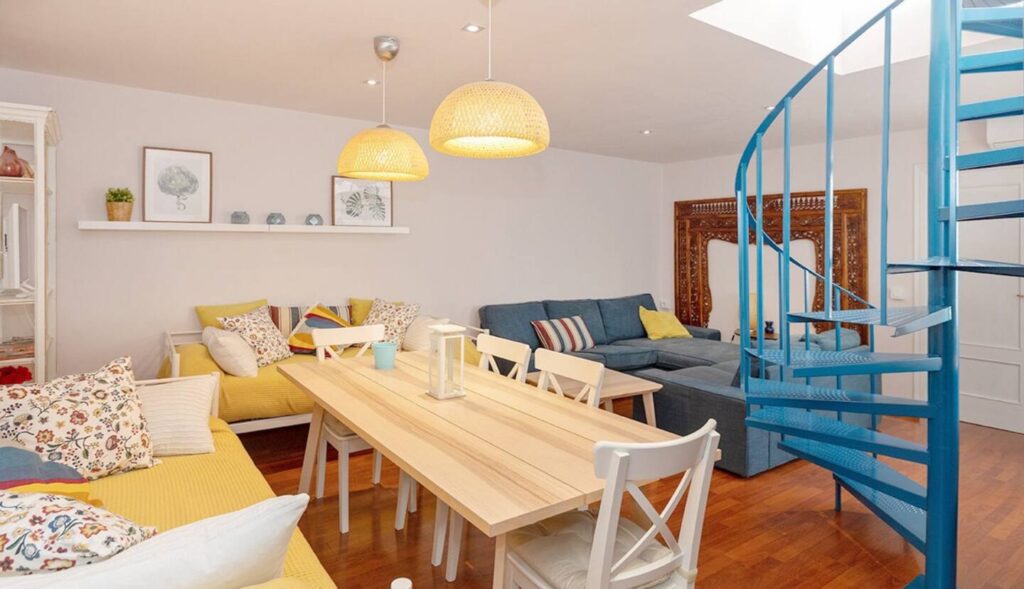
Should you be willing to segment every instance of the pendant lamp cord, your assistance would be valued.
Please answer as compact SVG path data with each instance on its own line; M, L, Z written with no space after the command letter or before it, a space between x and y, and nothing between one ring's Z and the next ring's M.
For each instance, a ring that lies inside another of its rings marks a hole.
M487 81L492 81L492 30L493 32L492 23L492 6L493 0L488 0L488 23L487 27L488 37L488 48Z
M386 79L387 61L382 60L382 124L387 125L386 114L387 114L386 107L386 91L387 83Z

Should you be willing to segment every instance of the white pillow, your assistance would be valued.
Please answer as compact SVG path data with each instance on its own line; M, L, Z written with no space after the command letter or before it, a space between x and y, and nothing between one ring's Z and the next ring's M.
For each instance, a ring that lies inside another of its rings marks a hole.
M403 343L402 349L408 351L425 351L429 350L429 326L440 324L448 324L451 319L443 318L439 318L428 315L418 315L412 322L407 329Z
M308 494L275 497L238 511L205 519L161 533L103 562L55 573L24 576L5 582L4 589L135 589L141 587L148 589L208 589L239 588L266 582L281 576L285 554L294 530L308 502Z
M137 392L142 404L142 413L146 420L154 456L166 456L213 453L214 445L209 423L214 396L219 394L219 378L217 374L213 374L159 384L138 386Z
M202 334L202 340L214 360L225 373L235 376L244 377L253 377L257 375L258 367L256 353L246 341L237 333L213 327L206 327Z

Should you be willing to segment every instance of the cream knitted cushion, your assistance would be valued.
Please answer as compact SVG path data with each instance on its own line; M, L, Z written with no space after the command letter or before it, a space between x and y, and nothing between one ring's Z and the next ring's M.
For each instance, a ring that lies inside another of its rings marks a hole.
M210 453L214 451L213 439L209 424L214 395L219 394L219 379L215 374L160 384L141 386L137 390L142 403L142 413L146 420L153 447L154 456L168 456Z

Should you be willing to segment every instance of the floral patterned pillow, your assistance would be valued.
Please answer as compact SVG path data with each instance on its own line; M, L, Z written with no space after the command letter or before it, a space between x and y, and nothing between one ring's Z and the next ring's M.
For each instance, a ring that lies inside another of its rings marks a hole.
M278 361L291 357L293 354L290 349L286 338L272 320L268 306L263 306L257 309L240 315L225 317L217 317L226 330L236 333L252 347L256 355L258 367L263 367Z
M68 497L50 494L0 492L0 577L50 572L103 561L147 539L156 533L155 529L140 526L111 512Z
M110 363L96 372L61 377L43 385L25 384L0 387L0 439L15 440L45 459L72 467L89 480L117 473L155 465L152 446L136 390L131 358L123 357Z
M406 332L419 313L419 304L395 304L379 299L375 299L369 313L362 325L370 325L383 324L385 328L385 341L394 343L401 349Z

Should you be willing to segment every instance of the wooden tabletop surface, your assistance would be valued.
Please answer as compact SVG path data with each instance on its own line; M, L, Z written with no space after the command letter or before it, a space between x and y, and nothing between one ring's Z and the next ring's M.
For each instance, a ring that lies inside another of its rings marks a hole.
M647 380L611 369L606 369L601 390L601 400L605 401L636 396L659 391L663 388L662 384ZM558 378L559 384L565 395L574 396L583 388L583 383L567 378ZM528 374L527 382L534 385L539 381L540 371L535 371Z
M468 365L465 370L466 397L441 401L426 394L428 359L425 353L398 353L395 370L374 370L372 357L317 363L294 364L278 367L285 376L310 394L317 403L363 438L482 532L493 537L598 500L605 483L594 476L592 451L595 441L650 442L677 439L674 434L519 383Z

